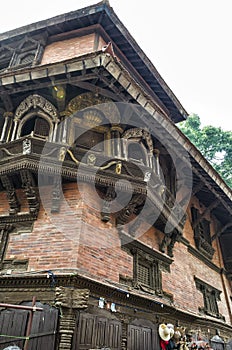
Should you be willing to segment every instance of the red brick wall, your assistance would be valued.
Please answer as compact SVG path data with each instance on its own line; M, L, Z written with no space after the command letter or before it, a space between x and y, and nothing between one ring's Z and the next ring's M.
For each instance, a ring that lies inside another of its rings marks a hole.
M43 56L41 64L47 64L61 61L69 59L83 55L94 51L95 33L87 35L64 40L57 41L50 44L46 46ZM105 43L101 37L99 40L99 46L97 50L102 48Z
M62 203L60 213L50 214L50 189L46 187L42 193L42 204L38 219L35 223L33 232L27 233L11 234L6 257L10 259L29 259L29 270L41 270L74 269L78 268L80 272L96 278L119 282L119 275L133 277L133 258L120 248L120 241L118 233L113 227L112 223L105 223L101 221L101 200L96 196L94 188L87 184L78 184L79 192L75 183L64 185L63 190L65 199ZM175 306L197 314L199 306L203 306L203 298L201 292L197 291L194 280L195 276L222 291L221 300L218 304L220 312L226 317L226 321L229 322L229 317L221 277L218 273L188 252L187 246L182 243L175 243L173 262L171 266L171 273L162 271L163 290L173 294ZM147 232L138 238L143 242L158 251L163 234L151 227ZM185 227L184 236L194 247L193 233L190 222L190 215L188 211L188 217ZM215 240L214 247L216 251L213 261L219 268L220 258ZM5 205L6 201L2 194L1 202ZM227 293L229 293L229 284L226 280Z

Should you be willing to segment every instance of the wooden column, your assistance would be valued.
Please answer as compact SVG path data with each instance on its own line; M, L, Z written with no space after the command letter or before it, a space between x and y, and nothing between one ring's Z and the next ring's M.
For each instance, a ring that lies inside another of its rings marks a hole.
M14 121L14 125L13 132L11 137L11 141L13 141L15 138L18 125L19 121L19 119L15 118Z
M60 121L56 120L54 125L53 132L52 141L55 142L56 142L57 135L58 123Z
M121 143L121 137L122 129L117 125L113 125L111 129L111 136L112 148L112 152L113 156L121 158L122 154Z
M155 172L158 177L160 177L160 170L159 157L160 151L158 149L154 149L155 162L154 167Z
M73 336L75 331L77 319L77 311L83 309L87 308L88 304L89 294L89 290L85 289L76 289L72 287L71 288L63 287L56 287L56 307L60 308L61 315L59 327L59 341L58 350L71 350L72 348Z

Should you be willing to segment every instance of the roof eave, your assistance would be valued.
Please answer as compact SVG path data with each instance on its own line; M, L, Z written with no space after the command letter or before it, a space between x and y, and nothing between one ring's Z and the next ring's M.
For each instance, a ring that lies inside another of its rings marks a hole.
M41 32L42 30L47 31L52 28L55 28L60 25L66 26L70 30L68 23L75 20L90 16L93 16L98 13L101 20L101 24L104 29L104 20L101 18L105 17L99 14L106 14L108 18L112 23L117 31L125 38L143 65L147 73L142 74L137 70L138 73L146 84L150 83L146 80L152 76L157 83L158 83L165 95L168 101L168 106L170 118L176 123L184 120L187 118L188 114L174 94L160 75L152 63L143 51L117 16L112 8L107 1L102 1L98 3L75 11L73 11L44 20L28 25L16 29L0 34L0 41L4 41L13 40L17 37L25 35L29 33L33 34L37 32ZM170 106L171 103L172 109Z

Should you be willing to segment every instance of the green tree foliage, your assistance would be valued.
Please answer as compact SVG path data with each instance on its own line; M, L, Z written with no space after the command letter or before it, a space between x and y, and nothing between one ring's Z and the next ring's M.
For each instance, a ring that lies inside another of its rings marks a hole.
M189 116L186 121L182 122L178 125L180 129L200 151L222 177L227 184L232 188L232 131L225 131L220 128L222 127L207 126L201 127L201 122L199 116L195 114Z

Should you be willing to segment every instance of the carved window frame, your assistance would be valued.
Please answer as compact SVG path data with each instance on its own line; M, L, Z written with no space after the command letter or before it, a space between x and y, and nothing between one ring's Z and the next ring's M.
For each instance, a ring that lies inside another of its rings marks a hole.
M199 307L199 311L207 315L220 319L224 319L224 318L219 312L217 301L220 301L221 299L220 297L221 291L201 280L195 276L194 278L195 280L196 288L202 293L204 305L203 307Z
M162 289L162 279L161 272L159 266L159 261L150 255L139 249L134 248L131 252L133 256L133 286L144 291L150 292L154 292L158 295L162 295L163 294ZM149 276L149 283L144 283L144 281L140 279L140 277L139 270L140 266L146 267L149 271L148 270Z
M36 117L43 119L48 123L49 127L49 135L45 136L41 135L35 133L35 130L32 130L32 132L30 135L44 139L46 139L50 140L52 135L53 129L53 124L50 118L47 114L40 110L41 109L36 108L35 110L26 114L25 115L20 122L18 129L17 135L17 139L21 137L28 136L28 135L21 136L22 132L23 129L26 123L33 118Z
M207 257L207 258L212 259L215 251L213 247L212 247L210 231L210 222L207 220L203 218L201 221L196 224L197 221L199 220L200 214L199 210L193 206L191 207L192 225L194 233L194 238L197 249Z
M127 276L120 275L120 279L122 283L125 283L137 289L139 289L150 294L154 294L160 296L164 296L171 300L173 299L173 296L164 291L162 285L162 271L169 272L170 274L170 266L173 260L139 241L135 240L131 241L127 243L128 237L124 232L120 232L120 236L122 248L126 252L133 257L133 276L131 279ZM150 285L146 285L139 280L138 275L138 270L139 264L143 265L149 268L150 278Z

